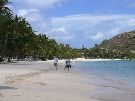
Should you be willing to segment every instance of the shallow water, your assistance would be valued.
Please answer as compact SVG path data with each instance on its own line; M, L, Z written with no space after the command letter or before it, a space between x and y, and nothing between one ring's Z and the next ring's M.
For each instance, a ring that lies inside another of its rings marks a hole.
M89 94L90 96L90 97L103 101L135 101L135 61L100 61L96 62L79 62L74 64L75 68L79 70L83 75L84 77L86 76L90 79L88 83L96 86L97 90L96 88L95 92Z

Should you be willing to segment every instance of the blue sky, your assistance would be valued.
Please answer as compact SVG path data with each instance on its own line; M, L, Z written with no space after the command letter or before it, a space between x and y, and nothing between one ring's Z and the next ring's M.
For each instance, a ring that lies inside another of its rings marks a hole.
M97 44L101 43L104 39L108 39L118 34L119 33L127 31L135 30L135 0L21 0L9 0L13 3L12 4L8 6L17 14L20 16L27 18L27 19L34 28L37 31L45 34L50 37L48 38L53 38L62 43L67 43L71 45L73 47L79 48L84 44L87 48L92 47L96 44Z

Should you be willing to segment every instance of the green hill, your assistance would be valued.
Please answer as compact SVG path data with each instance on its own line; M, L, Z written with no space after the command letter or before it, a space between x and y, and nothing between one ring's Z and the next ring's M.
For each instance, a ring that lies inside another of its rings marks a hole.
M135 31L130 31L132 32L128 32L122 33L108 40L104 40L101 44L100 47L109 49L118 50L125 51L129 51L134 52L135 50Z
M135 60L135 31L130 31L132 32L128 32L122 33L108 40L104 40L100 45L95 45L95 47L86 51L85 53L86 57L91 58L115 58L126 59L124 58L132 59L134 58Z

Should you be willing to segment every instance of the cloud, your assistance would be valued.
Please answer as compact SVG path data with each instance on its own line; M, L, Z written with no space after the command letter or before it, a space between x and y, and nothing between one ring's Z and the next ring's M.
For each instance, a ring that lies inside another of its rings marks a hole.
M38 9L21 9L17 11L17 15L22 17L27 18L27 20L33 23L34 22L38 22L36 21L40 22L38 21L44 21L44 17Z
M79 44L84 44L88 47L90 47L94 46L94 44L102 42L105 38L106 39L110 38L119 33L127 31L134 30L135 28L135 15L99 15L85 14L81 14L79 15L74 15L62 17L54 17L50 19L50 21L49 26L46 26L42 32L46 32L49 36L51 32L51 34L52 38L54 36L56 39L57 40L61 42L65 42L64 38L66 38L67 34L69 37L70 35L72 40L67 40L65 41L69 43L73 45L71 46L77 47L81 45ZM46 29L47 27L47 31ZM53 28L53 32L52 30Z
M61 17L57 17L47 18L40 9L32 8L30 9L20 9L17 11L16 11L19 16L21 16L25 17L29 21L36 31L46 34L51 38L53 38L62 43L68 43L72 45L70 46L77 47L81 47L82 43L83 44L87 47L92 47L96 44L101 43L104 39L108 39L119 33L132 30L135 30L135 15L131 14L112 14L108 15L102 14L80 14L72 15ZM44 2L48 3L47 2L48 0Z
M21 16L25 16L30 13L35 12L39 13L37 12L40 12L36 9L31 9L27 10L25 9L21 9L20 11L19 9L17 15Z
M55 28L57 29L53 29L47 32L47 33L51 39L52 38L59 40L64 41L64 43L68 42L68 40L71 40L75 38L74 34L69 33L66 29L67 28Z
M28 21L30 21L35 30L39 32L47 34L50 38L54 38L55 39L59 42L64 43L68 43L72 45L70 46L77 47L81 47L82 43L83 44L87 47L93 47L95 43L96 44L101 43L104 39L108 39L114 36L119 33L132 30L135 30L135 15L100 15L94 14L96 15L90 14L80 14L67 16L61 17L57 17L47 18L37 9L33 9L25 10L27 9L22 9L18 11L18 15L22 16L27 18Z
M21 0L23 1L17 0L11 0L11 3L12 1L15 5L16 3L17 8L21 8L22 10L22 8L29 9L34 9L32 8L41 9L46 9L51 8L55 6L59 5L64 2L66 1L64 0L33 0L35 1L31 0Z
M90 39L95 40L100 40L105 36L103 34L99 32L100 33L95 34L97 35L89 36Z
M105 39L108 39L119 33L132 30L135 30L135 14L107 14L109 15L103 14L79 14L71 15L60 17L49 17L51 18L46 17L46 15L45 11L49 10L48 9L56 7L61 5L70 0L21 0L23 1L17 0L9 0L14 3L12 5L8 5L14 12L20 16L24 17L29 21L36 31L46 34L51 38L53 38L60 42L64 43L68 43L72 45L70 46L77 47L81 47L82 43L83 44L87 47L91 47L101 42ZM111 0L108 2L116 3L125 4L127 5L132 3L128 1L130 0L123 0L122 2L118 2L118 0ZM84 1L82 0L76 0L79 1L80 3ZM130 5L134 7L134 3L131 4L133 5Z

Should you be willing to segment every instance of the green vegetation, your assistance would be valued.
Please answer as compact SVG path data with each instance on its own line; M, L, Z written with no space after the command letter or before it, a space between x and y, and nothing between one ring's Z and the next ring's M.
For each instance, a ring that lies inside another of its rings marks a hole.
M13 14L13 13L6 5L10 3L8 0L0 0L0 61L4 60L2 59L7 57L12 58L23 59L28 57L29 58L31 57L36 60L37 59L43 59L41 60L52 59L54 55L55 56L61 59L66 58L75 58L79 57L92 58L118 58L123 59L127 58L131 59L135 58L135 31L119 34L121 35L116 36L109 40L105 40L99 45L95 45L95 47L90 49L85 48L83 44L82 49L79 49L71 48L69 44L62 44L57 42L53 39L49 39L45 34L42 34L36 35L34 30L26 19Z
M52 59L54 55L60 58L67 58L65 57L73 58L78 57L77 50L72 48L67 45L57 43L54 39L50 39L44 34L42 34L36 35L34 30L32 28L28 21L24 18L20 17L19 18L16 14L15 17L13 13L6 5L10 3L8 0L0 0L0 57L7 57L12 58L23 59L27 57L32 57L35 59L43 59L41 60Z
M91 49L85 49L85 57L88 58L106 58L117 59L115 58L124 59L135 59L135 31L130 31L132 32L128 32L122 33L108 40L104 40L100 45L95 45L95 47Z

